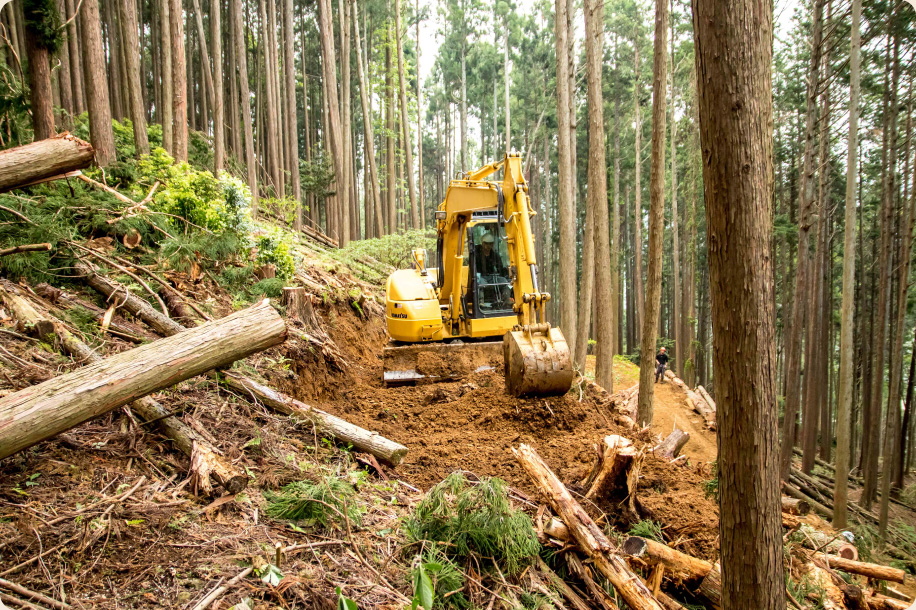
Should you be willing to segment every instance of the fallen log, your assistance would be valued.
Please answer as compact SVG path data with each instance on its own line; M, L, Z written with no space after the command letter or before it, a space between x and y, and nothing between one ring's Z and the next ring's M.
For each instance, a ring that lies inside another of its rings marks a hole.
M105 309L99 307L93 303L84 300L45 283L34 286L34 292L50 305L61 311L78 307L86 310L94 315L97 322L101 323L106 313ZM155 338L146 328L122 318L118 319L112 318L109 322L108 331L112 334L135 343L142 343L147 340L151 340Z
M94 160L94 150L90 144L66 132L54 137L29 144L0 151L0 193L48 178L89 167Z
M832 555L818 554L818 558L825 562L830 568L853 574L864 576L871 579L900 583L905 583L906 572L903 570L877 564L855 561Z
M393 465L400 463L407 451L406 447L330 414L316 409L244 376L234 374L223 377L227 384L240 390L246 395L252 395L271 408L287 415L295 416L315 423L316 427L362 451L370 454ZM86 277L90 285L108 298L116 297L125 309L162 335L172 336L185 331L185 327L155 310L145 301L128 293L124 288L92 271L88 266L78 263L75 268Z
M147 395L214 368L224 366L283 341L286 337L286 326L275 310L265 301L257 305L176 336L146 344L9 395L0 400L0 459L6 457L86 421Z
M564 555L570 573L574 575L583 582L587 591L597 606L603 610L619 610L618 606L606 591L595 581L589 568L583 563L576 553L567 553Z
M191 473L196 486L206 493L211 490L209 479L212 478L218 485L222 485L229 493L235 494L241 492L247 485L249 476L225 461L213 445L190 426L171 414L159 403L149 396L145 396L129 404L131 411L147 422L154 422L160 432L171 440L176 447L191 459ZM94 363L103 360L95 351L72 334L61 322L50 317L43 318L52 324L51 334L40 337L44 340L49 340L53 334L62 350L81 362ZM15 299L24 300L17 288L0 283L0 297L8 304ZM41 316L39 312L33 308L36 315Z
M0 257L10 255L27 252L50 251L53 246L49 243L40 243L36 244L24 244L2 249L0 249Z
M534 449L524 443L517 448L513 448L513 452L520 464L538 488L545 496L553 509L566 524L573 538L582 552L589 556L599 573L607 579L632 610L662 610L663 608L638 576L634 574L625 561L609 540L540 457Z
M560 577L539 557L536 558L536 568L552 587L562 595L570 604L574 610L590 610L591 607L574 591L570 588L568 584Z
M43 340L54 332L54 322L38 312L31 303L20 295L18 290L10 282L0 281L0 296L9 309L12 316L16 323L16 329L22 333L37 337Z
M695 412L702 416L707 426L711 430L715 430L717 425L716 420L716 412L708 406L701 396L687 387L686 391L688 403Z
M224 372L218 376L226 385L244 395L249 395L274 410L301 420L313 423L320 433L329 435L363 452L369 453L382 460L393 465L398 465L407 453L407 447L386 438L375 432L370 431L350 423L329 413L322 411L243 376L228 372Z
M721 568L718 561L712 568L704 579L700 583L698 590L704 597L712 603L713 607L717 610L721 607Z
M652 564L661 563L681 581L688 583L696 583L705 578L713 567L711 563L691 556L671 548L666 545L650 539L640 537L630 536L621 547L622 552L632 557L640 558Z
M667 436L660 444L653 449L653 454L670 460L676 457L685 444L689 441L691 435L679 429L675 429L672 433Z
M876 593L865 598L865 600L868 605L869 610L916 610L916 601L909 603Z
M609 435L604 438L602 447L599 451L598 460L584 483L583 487L587 489L586 498L591 499L598 497L605 497L622 488L626 489L627 475L635 463L638 452L630 439L617 435Z
M801 499L782 496L781 500L783 513L787 513L795 515L804 516L810 513L811 507L808 501Z
M703 398L707 405L714 413L717 412L717 407L715 402L707 391L702 385L698 385L696 388L697 393Z
M785 493L790 496L797 499L806 501L814 511L821 515L825 520L831 521L833 517L833 512L832 507L828 507L818 501L810 495L805 493L800 489L791 483L783 480L782 486Z

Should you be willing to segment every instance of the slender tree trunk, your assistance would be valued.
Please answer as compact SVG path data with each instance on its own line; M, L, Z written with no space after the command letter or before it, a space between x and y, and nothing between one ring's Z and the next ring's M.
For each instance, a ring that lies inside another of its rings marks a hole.
M146 115L143 102L141 77L140 50L138 35L138 25L135 0L121 0L121 6L122 40L124 41L125 61L128 77L129 99L130 112L133 129L136 150L138 155L150 154L150 147L147 135Z
M609 392L613 392L613 357L615 349L615 304L613 300L613 260L610 253L610 244L605 147L602 77L604 26L604 0L587 0L584 8L586 37L589 124L588 207L593 210L595 273L595 287L597 306L595 312L597 331L596 372L595 381Z
M169 14L170 22L173 92L172 90L172 106L173 122L172 127L173 155L177 161L188 161L188 102L186 93L187 89L184 25L183 10L181 0L169 0L170 6Z
M360 95L362 113L364 118L364 139L369 172L369 179L370 192L365 195L373 202L376 237L380 237L384 234L383 221L384 216L382 208L379 179L376 164L373 127L368 98L368 85L364 67L362 61L362 44L358 24L358 2L353 5L354 13L355 37Z
M784 479L788 477L796 435L795 429L801 394L802 356L802 340L805 330L805 309L808 304L810 281L808 277L810 264L809 239L811 224L811 208L814 197L814 182L815 162L814 142L816 137L817 109L817 88L822 40L824 0L814 0L810 66L808 72L807 103L803 167L799 179L799 215L798 258L795 289L790 325L787 331L786 354L786 379L785 412L783 427L783 441L781 461L781 474Z
M290 174L291 196L296 202L294 228L297 232L301 230L302 222L302 202L299 166L299 148L298 143L299 135L296 96L295 35L293 21L294 6L292 0L283 0L283 7L284 69L286 98L284 113L286 118L287 164L287 170ZM210 0L214 3L219 0Z
M569 34L567 23L567 0L556 0L555 29L556 33L558 144L558 192L559 228L559 270L560 326L565 333L572 354L576 354L577 305L576 298L576 218L574 190L574 179L572 172L570 129L570 105L568 42Z
M386 128L385 148L386 152L386 192L388 215L388 233L397 234L396 182L395 163L395 115L394 88L392 76L393 63L391 49L391 26L389 22L387 30L388 35L386 39L385 54Z
M899 488L903 488L903 478L907 475L911 465L913 456L913 447L907 445L908 435L911 435L913 405L914 387L916 380L916 333L914 333L914 339L911 354L908 378L907 388L905 397L900 446L899 459L900 466L898 472L899 480L894 484Z
M103 168L116 161L114 137L105 68L104 49L102 43L98 0L83 0L80 13L81 28L83 34L82 43L84 54L82 61L85 72L84 77L86 87L89 115L90 139L96 154L96 162Z
M172 103L174 83L172 73L170 0L159 0L160 14L160 43L159 50L162 56L160 69L162 94L162 107L160 111L160 120L163 131L163 147L170 154L174 154L173 135L173 107Z
M614 348L610 355L612 364L614 354L623 353L623 313L622 306L623 300L620 295L621 285L622 287L620 262L621 254L621 225L620 202L620 101L619 96L614 96L614 184L611 242L611 295L615 319L614 330ZM614 74L617 75L617 50L615 37L614 62ZM611 385L613 388L613 376Z
M586 370L586 361L593 310L595 270L595 209L589 200L587 206L584 227L583 242L581 260L581 276L579 284L577 319L575 346L576 346L575 359L576 366L583 374Z
M722 610L786 608L779 482L776 390L774 290L769 245L772 235L771 207L773 184L772 147L772 4L743 0L726 4L710 0L694 0L694 23L707 224L710 238L709 262L715 345L714 352L718 406L721 583Z
M75 5L74 0L64 0L66 9L64 13L65 22L69 21L66 34L69 56L73 106L73 114L80 115L85 109L84 101L85 97L83 85L83 78L82 55L80 47L80 40L77 33L77 19L70 21L75 13Z
M504 41L503 45L504 49L504 93L505 115L505 131L506 153L511 152L510 105L510 93L509 34L508 11L505 16L504 29Z
M221 18L221 0L210 0L210 44L212 52L213 69L213 76L212 81L215 87L214 96L212 104L214 156L214 171L217 175L225 168L226 146L226 134L224 110L223 54Z
M336 63L335 56L330 0L318 0L320 37L324 77L328 102L330 137L330 144L337 185L337 196L340 213L339 242L342 248L349 242L349 208L347 196L348 185L346 180L345 159L346 147L343 140L343 131L339 111L340 106L337 88L337 77L334 67Z
M41 17L33 17L40 22L33 23L32 19L26 20L25 35L25 43L28 60L28 71L29 89L34 137L35 141L49 138L55 133L49 51L40 38L43 25L40 21Z
M401 0L395 0L395 24L398 68L401 136L404 148L408 190L410 204L411 226L414 230L420 228L420 219L417 204L417 197L415 180L413 168L413 156L409 117L407 103L407 95L406 70L403 47L403 37L401 19Z
M642 322L639 395L637 419L641 425L651 425L653 418L655 355L661 300L661 285L664 226L664 191L666 102L667 66L668 0L656 0L653 96L652 160L650 182L649 245L646 291L646 308Z
M467 119L467 33L465 29L461 43L460 56L460 67L461 71L460 84L461 89L460 94L460 133L461 171L468 171L470 168L468 162ZM462 30L466 27L462 23Z
M634 263L632 288L635 295L633 329L634 337L632 341L636 342L635 334L641 332L644 309L644 293L642 273L642 232L643 220L641 203L642 191L641 186L642 152L642 125L641 120L639 35L638 26L634 36L634 71L637 76L634 81L635 144L634 148L635 160L635 181L634 188L635 192L634 215ZM636 22L639 23L638 8Z
M250 103L250 94L247 55L247 48L244 32L244 20L240 0L230 0L230 8L234 45L235 49L241 100L240 109L244 141L248 185L251 192L251 218L257 218L259 197L258 196L257 169L256 165Z
M672 18L670 27L671 71L670 80L671 112L671 133L670 137L671 171L672 247L673 264L672 273L673 277L672 322L674 329L675 348L673 368L683 379L686 375L684 367L687 349L682 332L681 319L681 297L682 285L681 281L679 219L677 191L677 163L676 146L677 124L675 113L675 77L674 72L675 30Z

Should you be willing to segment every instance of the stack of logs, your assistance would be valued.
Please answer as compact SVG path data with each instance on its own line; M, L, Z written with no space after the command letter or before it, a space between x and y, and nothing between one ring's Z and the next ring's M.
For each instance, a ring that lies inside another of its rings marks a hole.
M576 552L583 554L599 574L608 580L627 605L635 610L684 609L683 605L662 590L685 592L715 608L721 606L721 569L719 565L685 554L658 541L639 537L629 537L619 548L611 542L532 447L523 444L512 452L558 518L549 516L543 509L538 513L538 535L542 543L563 548L571 571L582 579L597 605L608 610L617 607L592 587L590 571L584 567ZM867 596L859 586L845 582L834 570L875 580L904 583L904 570L854 560L854 546L842 544L834 545L808 539L811 550L801 549L799 556L808 574L823 587L834 607L870 610L915 610L915 605L871 592ZM608 436L598 462L584 483L587 499L625 494L632 502L641 454L628 439L618 436ZM783 497L783 525L791 532L799 529L812 506L806 501ZM574 607L582 607L583 602L559 588ZM637 566L648 576L643 580L634 570Z
M716 403L703 386L697 386L696 390L691 390L684 381L679 378L671 371L666 371L665 376L666 380L685 392L687 405L697 413L702 416L708 429L714 431L716 427ZM614 398L619 414L618 423L632 428L637 417L638 399L638 384L617 393Z

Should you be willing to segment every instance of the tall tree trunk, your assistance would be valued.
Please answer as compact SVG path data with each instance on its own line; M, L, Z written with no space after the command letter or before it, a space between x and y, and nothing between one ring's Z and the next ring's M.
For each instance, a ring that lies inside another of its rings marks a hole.
M423 130L422 126L423 116L421 81L418 73L417 82L417 124L418 164L417 179L419 215L419 226L424 229L426 228L426 218L424 183L423 150ZM420 35L420 0L416 0L416 7L415 11L417 16L415 27L416 27L416 57L417 65L420 65L421 40Z
M623 300L620 295L621 285L621 270L620 266L621 250L620 180L620 101L619 96L614 96L614 162L613 166L614 178L613 211L612 215L611 248L611 295L615 319L614 332L615 337L613 350L611 354L612 363L614 354L623 353L623 311L622 306ZM617 50L615 37L614 62L614 74L617 75Z
M585 16L588 92L589 129L588 206L593 209L595 273L597 344L595 381L609 392L613 392L613 357L615 350L615 304L613 300L613 260L610 253L610 246L604 125L602 75L604 28L604 0L587 0L584 10Z
M39 14L25 19L25 43L28 60L28 76L33 130L35 141L49 138L55 133L49 51L42 39L43 16Z
M656 0L653 79L653 107L652 160L650 182L649 240L646 292L646 308L642 321L639 394L637 419L641 425L651 425L653 418L655 355L661 300L661 285L664 226L664 199L665 145L667 64L668 0Z
M172 103L173 124L172 125L173 155L177 161L188 161L188 109L185 43L183 9L181 0L169 0L170 36L170 41L172 61L172 78L173 82Z
M85 95L83 85L83 59L80 47L80 40L77 33L77 21L74 17L75 13L75 0L64 0L66 9L63 17L68 22L66 34L69 54L72 94L74 115L80 115L85 109Z
M575 343L575 365L581 372L585 373L589 339L589 332L593 315L595 268L595 208L588 201L586 211L582 243L583 241L581 260L581 276L579 284L576 334Z
M386 118L386 138L385 142L386 158L386 193L388 216L388 233L397 234L396 180L395 159L395 115L394 88L392 76L393 65L391 47L391 25L389 21L387 28L387 34L385 50L385 80L386 102L385 106Z
M114 162L116 158L112 120L105 69L104 49L102 43L98 0L82 0L80 15L81 29L83 34L82 43L84 55L82 59L89 115L90 139L96 154L96 162L103 168Z
M643 220L641 203L642 197L641 181L642 157L642 133L640 87L640 72L639 33L638 26L640 18L637 4L636 29L634 35L634 71L637 76L634 80L635 143L634 147L635 161L635 169L634 188L635 192L634 213L634 261L632 289L635 295L633 329L633 341L636 342L635 334L641 332L644 309L644 293L642 273L642 232Z
M891 483L895 478L894 468L898 462L898 454L903 449L897 445L899 431L901 427L901 392L903 357L904 328L907 306L911 246L913 239L913 207L916 203L916 197L911 196L909 201L901 197L902 210L900 223L895 232L899 235L899 252L896 269L897 276L896 315L894 330L893 345L888 360L890 370L884 442L881 487L881 499L879 513L879 535L882 540L886 540ZM896 126L897 119L896 100L899 81L899 39L895 36L894 51L894 67L893 86L894 108L891 119ZM912 103L908 105L907 126L907 144L905 148L906 164L909 170L909 139L912 134ZM896 172L896 152L893 146L891 150L895 158L891 162L889 172ZM896 199L895 178L889 181L892 186L893 198ZM906 171L904 181L909 182L909 171Z
M860 502L865 510L870 510L877 493L878 482L882 408L884 381L884 369L890 300L890 272L893 261L893 207L896 185L896 88L899 75L897 62L890 59L892 47L896 60L899 41L888 26L887 66L893 73L892 81L886 77L885 122L886 144L882 167L886 168L884 179L879 223L881 240L877 263L879 271L875 328L872 333L873 340L871 396L869 398L863 426L863 489Z
M913 457L912 437L909 437L910 443L907 442L908 436L912 434L913 405L914 387L916 383L916 332L914 338L910 361L907 388L905 397L903 418L902 422L899 458L898 481L894 484L899 488L903 488L903 479L908 473Z
M284 115L286 119L286 133L287 149L286 153L287 169L290 175L291 191L290 195L296 203L294 229L300 232L302 223L302 209L300 175L299 171L298 118L296 95L295 38L293 19L293 0L282 0L284 50L285 102ZM210 0L216 2L219 0Z
M771 207L773 186L772 145L772 4L743 0L726 4L710 0L693 0L694 23L707 224L710 238L709 263L715 346L714 353L718 407L721 581L723 610L786 608L780 504L775 363L773 280L769 244L772 237Z
M213 81L215 88L212 106L213 128L214 163L214 172L217 176L225 167L226 147L225 139L226 133L224 111L223 49L222 40L221 13L221 0L210 0L210 44L212 52L213 69Z
M160 69L162 94L162 107L160 111L160 118L163 134L163 148L170 154L174 154L173 135L173 122L174 122L172 101L174 84L172 74L170 0L158 0L160 9L160 43L159 50L162 56Z
M401 0L395 0L395 22L399 86L401 136L404 148L408 190L410 205L411 223L412 229L420 229L420 223L415 180L413 168L413 156L407 100L406 70L403 47L403 35L401 21Z
M569 84L569 73L567 11L567 0L556 0L555 29L556 35L558 143L558 201L559 223L559 270L560 328L565 331L571 353L576 354L577 305L576 300L576 218L574 191L574 179L572 171L569 110L571 103Z
M503 73L504 79L505 133L505 137L506 153L511 152L510 95L509 36L508 11L505 16L504 29L504 41L503 45L504 51L504 68Z
M468 162L467 118L467 34L463 21L462 24L463 36L462 38L460 52L460 68L461 72L460 79L460 133L461 171L469 171L470 169Z
M353 229L357 227L359 221L358 216L353 216L353 203L351 195L351 187L353 179L351 147L351 109L350 86L350 50L349 3L339 0L340 46L339 52L340 82L341 128L344 176L340 188L344 195L341 202L342 218L342 231L348 234L348 240L353 238Z
M241 104L240 109L244 142L248 185L251 192L251 218L257 218L259 199L258 195L257 170L255 155L250 103L250 96L246 41L244 33L244 20L240 0L230 0L230 20L232 24L232 35L234 42L237 66L237 76L240 89Z
M338 238L341 248L349 242L349 209L347 197L347 186L344 154L346 149L343 140L343 131L339 111L340 107L337 86L336 64L330 0L318 0L320 36L323 72L328 103L330 145L337 186L337 197L341 220Z
M672 313L671 318L674 329L675 346L673 368L681 378L685 378L685 365L687 348L682 332L681 319L682 313L681 309L682 285L681 281L679 220L677 190L677 161L676 148L677 120L675 114L675 77L674 73L675 29L671 18L670 31L671 67L670 84L671 108L671 132L670 139L671 169L672 249L672 264L673 286Z
M803 165L799 178L799 198L798 260L791 320L787 331L785 412L783 426L783 441L781 459L781 476L787 478L791 462L796 434L795 429L801 394L800 380L802 373L802 340L805 330L805 315L808 304L810 281L808 277L810 264L809 239L811 224L811 208L814 198L814 183L815 161L814 142L816 137L818 108L817 99L823 24L822 20L824 0L814 0L810 63L808 73L806 123Z
M146 115L143 101L140 58L140 45L138 35L138 24L135 0L121 0L122 41L124 41L125 65L128 76L129 102L136 151L138 155L150 154L150 147L147 134Z
M384 233L382 204L375 152L373 126L368 99L368 85L364 66L362 62L362 45L358 23L358 2L353 4L354 14L355 37L361 106L363 116L364 138L369 174L370 193L366 193L366 197L372 201L374 208L375 232L377 237L381 237ZM367 232L368 234L369 219L367 215Z
M66 40L62 44L59 54L60 66L58 74L58 80L62 112L60 118L60 124L66 129L72 129L72 119L75 115L71 69L71 64L69 56L69 46ZM67 18L64 0L56 0L57 10L61 17L63 23Z

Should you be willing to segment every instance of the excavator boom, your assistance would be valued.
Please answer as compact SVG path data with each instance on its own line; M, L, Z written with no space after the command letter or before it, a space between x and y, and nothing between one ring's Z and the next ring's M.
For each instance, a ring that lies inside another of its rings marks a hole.
M519 154L507 154L504 158L451 181L445 199L436 212L438 262L435 269L428 268L426 251L414 251L413 268L395 271L388 280L386 305L388 330L392 343L384 353L384 379L386 384L458 378L475 371L503 366L508 393L518 396L563 394L569 390L574 376L568 346L561 331L546 322L545 307L551 296L539 290L537 261L530 218L535 214L529 202ZM501 181L486 180L500 170L504 173Z

